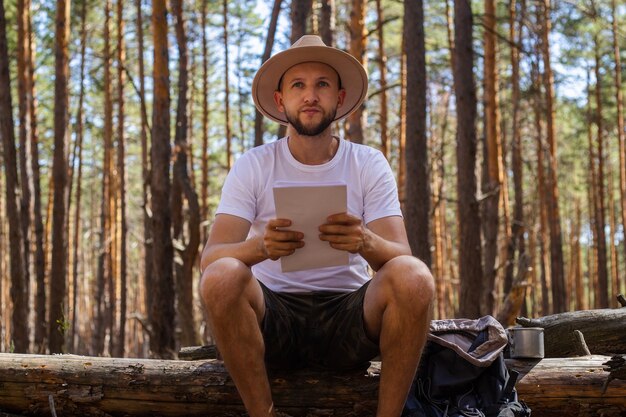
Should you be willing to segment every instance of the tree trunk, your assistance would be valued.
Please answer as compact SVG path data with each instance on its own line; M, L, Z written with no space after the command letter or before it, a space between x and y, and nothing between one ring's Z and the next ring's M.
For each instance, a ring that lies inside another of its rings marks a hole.
M124 135L125 129L124 122L125 118L124 101L124 92L125 76L124 72L125 62L125 53L123 9L123 1L117 0L117 34L118 38L117 49L118 72L117 76L118 116L117 120L118 126L117 172L119 184L119 223L120 227L119 236L119 283L120 291L119 298L120 302L119 311L119 320L117 326L117 332L115 348L113 354L118 357L124 357L126 334L127 300L127 236L126 195L125 153L125 140Z
M141 0L136 1L138 56L139 89L141 108L141 153L142 175L143 182L142 187L143 216L144 236L144 285L146 289L153 288L153 258L152 249L153 245L152 238L151 217L149 209L150 203L149 191L150 183L150 167L148 135L149 128L148 123L147 112L145 104L145 77L144 54L143 15L141 4ZM152 291L148 290L145 294L145 309L151 312L152 298Z
M484 29L484 86L485 121L484 152L483 188L482 193L485 197L483 204L482 223L484 243L483 254L483 277L481 303L481 314L493 314L494 306L494 294L497 268L499 217L499 207L503 182L502 151L500 125L500 116L498 92L499 86L498 68L495 0L485 0L485 14L483 19Z
M72 248L73 257L72 264L72 289L73 287L71 307L72 312L71 325L71 351L76 352L78 340L77 333L78 322L77 320L79 307L78 302L78 263L81 232L81 215L82 179L82 174L83 160L82 156L83 146L83 124L84 120L83 111L85 87L85 71L86 39L87 35L86 26L87 7L84 1L81 6L80 17L81 26L80 33L80 40L81 44L80 51L80 86L76 119L76 140L74 153L74 159L77 159L76 194ZM75 166L75 160L71 166Z
M174 356L175 347L175 291L173 273L173 248L171 232L170 193L170 115L169 73L167 9L165 0L153 0L152 24L154 51L153 81L154 85L154 95L151 156L152 162L151 180L152 202L153 262L153 301L150 312L151 328L150 346L153 356L165 358Z
M617 12L616 0L611 0L612 10L612 31L613 53L615 68L615 74L614 78L616 106L616 120L618 135L619 158L620 208L622 227L626 231L626 134L624 130L624 116L622 86L622 74L620 52L620 46L618 40L618 31ZM626 289L626 277L622 277L622 288ZM617 275L614 279L618 280ZM624 248L626 252L626 244Z
M230 107L230 92L229 69L229 50L228 37L229 33L228 10L228 0L223 0L223 35L224 57L224 86L225 96L224 100L225 124L226 156L226 169L230 170L233 161L232 152L232 133Z
M9 244L10 249L11 298L13 305L11 327L11 339L13 340L15 352L26 352L29 348L27 315L28 309L28 302L24 272L22 236L21 229L19 195L15 192L20 188L17 169L18 160L15 145L15 138L12 108L8 50L7 44L5 11L3 1L0 5L0 137L2 138L3 160L6 181L5 196L6 212L9 230L9 242L20 242L16 244Z
M594 69L596 81L595 91L596 105L596 114L595 119L597 127L597 164L598 169L597 173L596 194L597 203L596 218L596 231L598 238L598 287L594 290L597 295L596 308L606 308L609 306L608 297L608 278L606 236L605 230L606 222L605 213L606 209L605 198L605 188L604 183L605 179L604 164L604 138L602 114L602 94L601 90L602 86L600 71L599 41L596 34L594 37L595 65Z
M398 164L398 172L397 176L398 188L398 195L402 210L404 210L406 206L406 130L407 126L406 107L407 70L406 43L403 35L401 43L400 81L400 101L398 110L400 115L399 119Z
M476 132L475 127L477 107L475 86L473 77L472 14L471 6L466 0L455 0L455 48L454 85L456 97L457 119L457 187L458 201L457 205L459 224L459 275L461 279L461 286L458 316L476 318L481 315L479 302L482 292L482 277L479 205L476 199Z
M391 146L388 135L388 119L387 96L387 56L385 51L384 34L384 14L381 0L376 0L377 22L378 48L378 65L380 76L380 117L379 121L381 136L381 151L386 158L389 158ZM420 44L423 44L423 19L422 17L421 29L418 29L416 36ZM409 50L415 46L412 41ZM413 50L410 53L412 57L416 50ZM413 61L410 66L412 70ZM404 28L408 27L405 23ZM405 10L407 8L405 3ZM425 95L425 91L422 93ZM414 2L409 3L413 4ZM406 19L406 10L405 17ZM425 79L425 70L424 77Z
M209 218L208 198L209 194L209 144L208 139L209 117L209 112L208 99L209 89L208 84L209 80L208 65L209 58L206 25L207 27L207 2L202 2L201 15L202 37L202 139L201 162L201 219L206 222ZM209 227L203 225L202 230L202 241L206 242L208 238ZM256 145L256 125L257 121L255 115L255 147ZM260 115L257 109L256 114Z
M183 230L184 222L182 213L183 195L187 201L189 210L188 231L188 241L181 252L182 264L176 264L176 288L178 303L178 324L181 329L180 344L185 345L191 345L197 343L193 310L193 269L198 251L199 239L200 216L197 195L191 185L187 170L187 155L188 151L187 140L187 96L188 82L186 37L182 9L182 1L174 0L171 4L175 23L179 60L178 97L175 136L175 156L172 192L172 218L174 237L184 246L185 234Z
M216 360L179 361L103 358L68 355L59 356L25 355L14 355L2 353L0 357L0 381L4 388L0 393L0 409L18 413L29 409L33 415L50 416L50 402L60 416L121 416L131 414L135 416L179 416L184 408L185 416L247 416L236 389L221 362ZM603 394L603 387L609 374L602 369L609 357L597 355L570 359L545 359L541 361L507 360L507 366L521 373L516 386L519 396L532 410L533 417L555 417L559 416L588 417L600 415L619 416L625 413L626 380L618 379L612 380ZM275 407L279 412L292 417L317 416L374 416L376 412L380 363L374 361L369 373L360 371L341 374L317 371L277 372L270 375ZM42 389L32 390L35 385Z
M551 29L551 19L550 15L551 9L550 0L543 0L542 39L542 50L544 70L543 78L546 95L547 137L549 152L548 159L547 195L550 238L550 254L553 312L561 312L567 310L563 262L562 239L559 204L559 198L557 178L557 157L554 94L554 79L551 67L551 62L549 36Z
M607 178L608 184L607 188L608 196L608 211L610 236L608 241L609 245L609 250L611 270L610 278L611 277L609 285L611 297L614 298L618 296L619 292L619 268L617 251L615 243L617 232L617 222L615 210L615 205L613 181L613 170L611 165L607 165L608 171ZM607 306L611 308L611 303Z
M336 23L335 18L335 0L321 0L320 13L320 28L319 32L324 43L329 46L334 46L334 35Z
M269 59L273 47L275 34L279 15L282 3L282 0L274 0L265 45L261 64L262 64ZM255 109L255 138L254 147L259 146L263 144L263 116L259 111Z
M293 0L291 3L291 20L292 24L291 31L290 40L292 44L305 34L307 34L307 21L312 9L312 0Z
M425 262L430 268L431 262L429 225L430 221L430 195L428 161L428 147L426 129L427 104L426 99L426 67L423 4L420 0L405 3L404 24L404 40L407 64L406 117L406 185L405 216L407 227L407 231L413 254ZM381 25L378 30L383 30Z
M572 255L573 259L572 263L574 271L573 273L575 286L575 299L576 297L575 309L580 310L585 309L584 294L582 271L582 257L580 241L581 229L581 214L580 201L576 199L576 214L575 223L573 227L572 234L574 240L572 250Z
M106 320L107 304L105 290L112 277L111 245L112 237L111 229L112 216L110 203L112 191L112 154L113 116L111 91L110 48L110 14L111 4L110 0L105 0L103 65L104 77L104 104L103 159L102 191L100 215L100 243L94 301L94 329L92 347L93 354L98 355L104 354L106 327Z
M68 83L69 79L69 60L68 51L70 20L70 3L65 0L57 0L55 44L55 71L54 150L53 171L54 185L52 247L52 254L50 278L50 296L49 345L51 353L61 353L64 349L64 336L68 321L65 295L66 291L66 272L67 248L65 224L67 194L67 172L66 149L68 133L69 115Z
M32 141L30 140L31 118L30 95L29 76L30 58L28 26L30 19L30 0L17 0L17 34L18 38L17 51L18 110L19 126L19 171L21 191L20 208L20 214L22 241L22 260L25 300L30 300L30 282L31 246L31 223L33 214L32 207L32 164L30 160ZM27 301L27 316L30 309Z
M367 33L365 25L366 8L367 4L364 0L351 0L350 19L349 25L350 39L349 53L353 55L366 69L367 67L366 53L367 37ZM346 118L346 126L347 138L351 141L357 143L363 143L364 139L365 108L362 103L351 115Z

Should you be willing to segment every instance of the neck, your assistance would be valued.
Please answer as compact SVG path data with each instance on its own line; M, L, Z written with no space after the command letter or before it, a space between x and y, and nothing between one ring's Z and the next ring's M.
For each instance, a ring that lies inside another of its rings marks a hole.
M315 136L309 136L299 135L290 124L287 129L289 150L296 160L307 165L321 165L331 160L337 152L339 144L339 139L333 136L330 127L319 135Z

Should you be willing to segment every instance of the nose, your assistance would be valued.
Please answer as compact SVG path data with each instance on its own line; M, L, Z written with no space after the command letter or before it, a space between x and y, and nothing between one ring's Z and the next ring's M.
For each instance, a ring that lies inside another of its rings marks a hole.
M307 88L304 93L304 102L308 104L316 104L319 100L319 98L317 92L315 88Z

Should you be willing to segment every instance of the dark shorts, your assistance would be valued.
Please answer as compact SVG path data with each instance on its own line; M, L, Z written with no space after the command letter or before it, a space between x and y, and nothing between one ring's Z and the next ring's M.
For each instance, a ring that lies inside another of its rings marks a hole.
M277 293L270 290L261 283L265 299L265 317L262 324L262 329L266 350L265 357L268 369L296 369L306 367L340 370L367 368L370 360L379 354L378 344L369 339L365 332L363 313L363 304L368 282L358 290L350 293L318 292L307 294Z

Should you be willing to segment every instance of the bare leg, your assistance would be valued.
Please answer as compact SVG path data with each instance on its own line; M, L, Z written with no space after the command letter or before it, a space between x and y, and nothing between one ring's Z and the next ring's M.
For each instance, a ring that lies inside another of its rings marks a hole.
M226 367L237 388L250 417L262 417L275 416L272 404L271 392L264 361L265 346L259 324L263 321L265 307L262 289L247 266L234 258L222 258L209 265L203 273L200 288L200 293L209 318L209 323Z
M401 256L389 261L379 270L367 289L364 302L364 314L366 330L372 340L379 340L382 364L377 415L379 417L396 417L400 416L420 358L427 336L431 313L431 306L434 295L434 281L427 267L419 260L410 256Z

